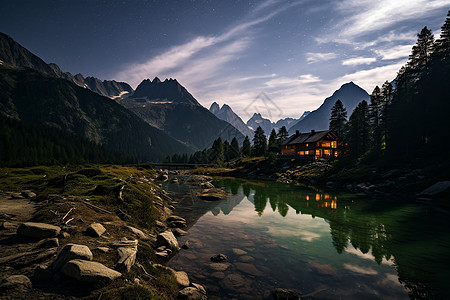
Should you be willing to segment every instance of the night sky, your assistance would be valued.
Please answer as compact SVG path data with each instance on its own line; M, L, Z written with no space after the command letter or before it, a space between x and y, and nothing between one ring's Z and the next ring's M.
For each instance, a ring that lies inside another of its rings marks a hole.
M450 7L450 0L364 0L320 1L316 0L294 1L186 1L95 1L73 0L39 1L3 0L0 5L0 31L6 33L48 63L55 62L64 71L107 79L113 79L128 82L134 89L144 78L176 78L207 108L213 101L229 104L245 121L251 116L247 106L263 91L280 108L271 118L275 120L281 117L299 117L304 111L316 109L327 96L343 84L352 81L371 93L375 85L394 79L398 70L406 61L419 31L427 25L437 37Z

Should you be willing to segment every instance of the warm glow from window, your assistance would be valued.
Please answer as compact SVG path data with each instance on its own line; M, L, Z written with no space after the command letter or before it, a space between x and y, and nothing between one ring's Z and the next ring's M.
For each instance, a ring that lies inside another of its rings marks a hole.
M324 197L325 201L326 200L332 199L331 198L329 194L325 194Z
M304 151L300 151L299 150L298 155L305 155L305 152Z
M327 149L324 150L324 155L330 156L331 155L331 151Z
M331 147L331 143L329 142L322 142L322 147Z
M306 200L308 200L309 202L310 197L309 199L309 195L306 195Z
M321 154L321 150L317 149L319 150L316 150L316 156L320 156Z
M336 150L334 153L335 158L336 157L338 156L338 152Z
M309 144L307 142L306 147L309 147Z
M331 208L333 209L337 209L337 201L333 200L332 202L331 200Z
M320 194L316 194L315 200L318 201L319 201L321 197L320 198Z
M337 148L337 142L336 141L332 141L331 143L331 147L333 148Z

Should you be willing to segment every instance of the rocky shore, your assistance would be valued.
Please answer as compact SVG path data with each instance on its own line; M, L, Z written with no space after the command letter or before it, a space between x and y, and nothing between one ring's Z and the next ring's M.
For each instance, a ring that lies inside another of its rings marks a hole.
M144 227L132 226L143 222L133 219L138 215L131 205L112 205L93 200L88 197L61 193L48 194L39 187L36 191L26 190L0 191L0 295L2 299L26 299L47 298L64 299L68 298L105 299L139 296L144 298L167 299L207 299L206 289L199 284L190 281L187 272L173 270L165 264L176 252L189 247L178 244L177 236L186 235L186 219L172 214L178 202L158 186L158 182L168 180L167 170L145 176L130 175L126 181L116 177L117 182L127 182L113 194L118 202L131 200L131 194L136 184L152 195L152 215L156 216L153 225ZM196 196L203 201L214 201L228 196L225 191L215 188L211 183L212 178L205 176L190 176L178 179L195 186ZM89 190L101 190L98 184Z

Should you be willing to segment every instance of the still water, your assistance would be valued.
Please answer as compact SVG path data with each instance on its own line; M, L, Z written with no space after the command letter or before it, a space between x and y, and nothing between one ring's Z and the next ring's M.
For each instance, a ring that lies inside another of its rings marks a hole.
M181 250L168 264L175 269L187 271L192 282L203 284L207 289L210 299L271 299L270 291L278 287L296 290L302 296L314 299L369 299L450 298L450 234L448 213L432 206L395 200L373 200L361 195L327 192L296 186L264 181L249 181L225 178L215 180L215 186L224 188L232 194L231 199L214 202L205 202L192 196L188 199L189 207L175 212L187 218L191 225L186 236L178 238L181 244L188 242L189 249ZM229 257L224 265L211 262L210 257L221 252ZM169 190L176 191L180 186L168 185Z

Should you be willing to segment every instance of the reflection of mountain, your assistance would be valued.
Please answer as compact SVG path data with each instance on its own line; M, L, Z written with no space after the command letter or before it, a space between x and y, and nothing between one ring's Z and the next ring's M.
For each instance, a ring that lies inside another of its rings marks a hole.
M450 294L450 288L448 284L448 270L450 270L450 257L448 250L450 243L450 231L447 218L443 213L416 205L402 203L398 201L391 202L367 199L359 199L354 195L343 194L332 195L302 188L268 182L261 182L241 181L242 191L254 205L256 211L261 216L266 209L277 210L280 215L286 216L290 207L298 213L321 217L329 223L333 246L339 254L345 252L355 255L353 248L366 257L372 257L379 264L386 261L393 261L401 282L412 298L440 299L445 298ZM236 185L236 180L222 180L218 186Z

